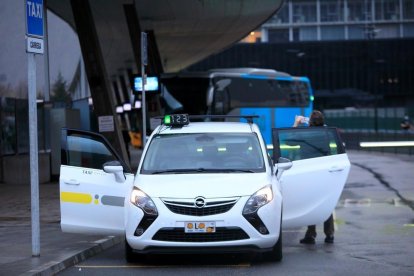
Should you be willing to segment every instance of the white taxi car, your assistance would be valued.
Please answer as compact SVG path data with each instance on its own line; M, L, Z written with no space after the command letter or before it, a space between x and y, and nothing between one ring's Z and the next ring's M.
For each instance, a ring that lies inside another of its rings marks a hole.
M62 129L62 162L60 174L61 225L63 232L95 234L125 235L126 260L131 261L139 254L166 253L262 252L272 260L278 261L282 259L282 228L304 226L323 222L334 210L349 173L350 163L336 129L326 127L273 129L273 160L279 161L274 164L267 152L266 145L257 126L251 122L252 118L248 117L248 122L189 122L188 115L171 115L164 118L163 122L151 135L146 145L135 177L128 170L123 161L102 136L94 133L70 129Z

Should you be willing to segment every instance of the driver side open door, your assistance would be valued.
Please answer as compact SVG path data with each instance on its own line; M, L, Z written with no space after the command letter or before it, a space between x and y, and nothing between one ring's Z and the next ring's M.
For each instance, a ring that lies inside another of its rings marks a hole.
M283 200L283 227L287 228L319 224L326 220L334 210L342 192L350 170L350 163L343 144L340 138L336 128L326 127L308 127L304 128L281 128L272 130L274 148L273 153L274 160L278 160L279 157L289 158L293 164L291 169L284 172L280 180L281 184Z

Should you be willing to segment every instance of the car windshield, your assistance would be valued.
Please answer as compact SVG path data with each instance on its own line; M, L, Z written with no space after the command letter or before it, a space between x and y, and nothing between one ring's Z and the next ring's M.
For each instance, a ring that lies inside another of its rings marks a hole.
M261 172L265 171L264 161L258 138L255 134L251 133L193 133L191 134L173 134L169 135L165 134L155 136L152 140L144 159L143 165L141 169L141 173L146 174L190 173L220 173L233 172L248 173Z

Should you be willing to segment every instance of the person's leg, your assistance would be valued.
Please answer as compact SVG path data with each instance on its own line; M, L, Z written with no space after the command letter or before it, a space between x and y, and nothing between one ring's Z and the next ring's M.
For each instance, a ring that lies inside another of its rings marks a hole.
M316 238L317 235L316 230L316 225L310 225L310 227L309 225L306 233L305 236L308 237Z
M331 214L329 218L324 222L324 232L326 236L325 241L327 243L333 243L334 241L334 224L333 215Z
M315 239L317 234L316 233L316 225L312 225L308 226L308 227L304 238L300 240L300 243L307 244L315 244Z

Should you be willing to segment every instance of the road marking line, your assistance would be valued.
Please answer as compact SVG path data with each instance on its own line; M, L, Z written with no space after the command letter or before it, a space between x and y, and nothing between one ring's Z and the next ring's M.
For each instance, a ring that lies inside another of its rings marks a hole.
M364 198L362 199L345 199L344 202L344 207L371 207L371 199L369 198Z
M77 265L74 267L79 268L169 268L176 267L179 265ZM246 264L226 265L202 265L201 267L249 267L252 265L249 263L244 263ZM200 265L196 266L200 267Z

